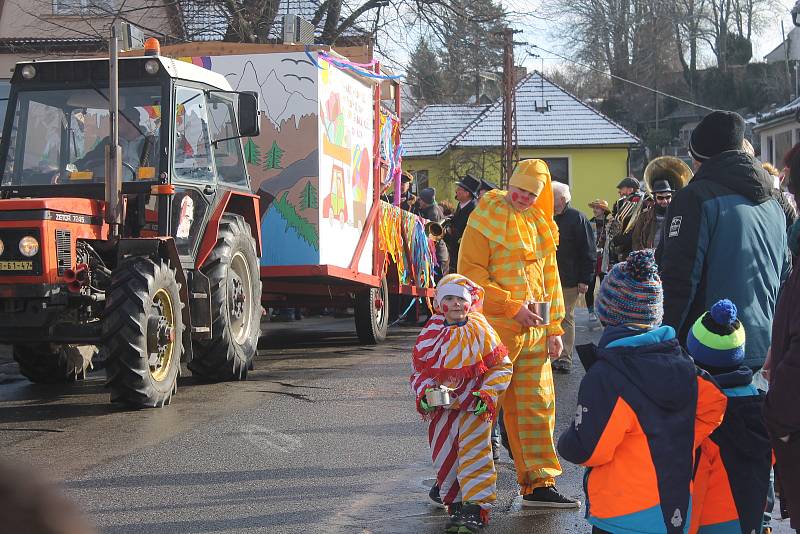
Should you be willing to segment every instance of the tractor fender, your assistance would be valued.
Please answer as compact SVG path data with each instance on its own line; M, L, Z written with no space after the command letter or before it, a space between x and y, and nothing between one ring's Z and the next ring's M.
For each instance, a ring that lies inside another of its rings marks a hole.
M259 197L254 194L236 191L225 191L212 214L203 236L195 262L195 267L199 269L211 253L218 239L219 225L221 219L224 214L234 214L242 216L248 224L256 244L256 255L261 258L262 252L262 242L261 237Z
M165 259L175 271L177 280L180 285L180 295L182 302L182 319L185 326L182 337L183 348L184 346L182 361L187 362L192 360L192 326L190 309L189 288L186 273L182 266L174 239L170 237L158 237L154 238L123 238L118 241L117 248L117 265L129 257L147 257L155 261L161 259Z

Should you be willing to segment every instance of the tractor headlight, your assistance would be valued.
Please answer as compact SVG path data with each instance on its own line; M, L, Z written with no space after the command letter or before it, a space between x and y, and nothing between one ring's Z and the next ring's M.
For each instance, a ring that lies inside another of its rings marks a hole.
M4 251L4 244L2 240L0 240L0 255L2 255Z
M39 243L37 239L31 236L25 236L20 240L19 245L19 249L22 254L27 257L31 257L37 254L39 250Z
M152 59L145 62L144 67L146 72L150 75L154 75L158 73L160 66L157 60Z
M22 67L21 72L22 77L26 80L30 80L34 78L37 73L36 69L33 65L29 64Z

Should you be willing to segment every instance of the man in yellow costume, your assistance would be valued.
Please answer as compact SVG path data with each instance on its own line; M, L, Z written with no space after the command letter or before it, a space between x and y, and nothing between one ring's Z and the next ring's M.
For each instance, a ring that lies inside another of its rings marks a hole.
M520 162L509 180L508 191L493 190L486 193L471 215L462 239L457 271L485 288L484 314L507 347L513 364L512 381L501 403L505 426L516 469L524 506L534 508L578 508L580 503L559 493L555 486L555 478L562 472L553 441L555 421L555 396L550 357L558 357L563 347L561 323L565 313L556 260L558 230L553 218L553 196L549 168L543 160L533 159ZM549 321L533 312L528 303L549 302Z

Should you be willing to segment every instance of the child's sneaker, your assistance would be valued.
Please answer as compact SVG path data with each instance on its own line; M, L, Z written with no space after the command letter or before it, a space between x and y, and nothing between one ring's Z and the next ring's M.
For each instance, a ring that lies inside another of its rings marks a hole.
M465 503L462 508L461 513L461 524L458 533L461 534L473 534L479 532L485 525L482 508L478 505L473 503Z
M445 532L457 534L463 525L462 512L462 503L453 503L447 507L449 518L445 526Z
M580 508L581 504L578 500L572 499L560 494L556 488L552 486L536 488L533 492L523 496L522 504L524 507L548 509L575 509Z
M431 488L429 494L429 498L433 506L437 508L444 509L445 507L441 499L440 494L440 489L438 484L434 484Z

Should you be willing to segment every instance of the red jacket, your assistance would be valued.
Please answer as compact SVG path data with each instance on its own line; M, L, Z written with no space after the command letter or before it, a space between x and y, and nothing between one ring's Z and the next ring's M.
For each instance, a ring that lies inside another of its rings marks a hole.
M777 463L776 470L782 485L782 500L787 506L792 519L792 528L800 528L800 316L800 268L796 267L784 285L777 305L772 332L770 388L765 401L764 413L765 421L774 445ZM788 443L779 440L786 436L791 436Z

